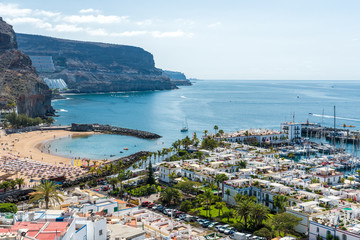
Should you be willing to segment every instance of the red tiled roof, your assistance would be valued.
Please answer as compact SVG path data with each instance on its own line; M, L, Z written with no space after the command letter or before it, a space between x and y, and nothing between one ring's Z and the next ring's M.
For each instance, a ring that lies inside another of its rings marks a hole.
M43 240L55 240L56 235L57 236L59 237L62 233L65 233L69 224L68 222L49 222L48 226L41 232L39 233L40 229L45 225L45 222L32 223L30 222L17 222L11 229L1 228L0 229L0 233L5 233L9 232L16 233L20 229L27 229L28 231L26 235L27 236L31 237L35 237L36 235L36 239Z
M56 233L46 233L43 232L39 234L36 238L36 239L41 240L54 240L56 236ZM60 234L57 234L57 236L58 238Z

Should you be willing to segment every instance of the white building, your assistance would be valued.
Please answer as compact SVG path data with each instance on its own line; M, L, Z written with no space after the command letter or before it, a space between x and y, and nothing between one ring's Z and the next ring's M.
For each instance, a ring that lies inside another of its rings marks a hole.
M333 184L340 183L342 178L344 177L344 173L340 172L336 172L335 169L334 169L327 167L322 167L316 169L314 174L313 175L314 178L320 181L320 183L324 183Z
M295 141L300 139L301 138L301 134L302 126L300 123L286 122L285 122L281 124L281 131L285 133L290 141Z

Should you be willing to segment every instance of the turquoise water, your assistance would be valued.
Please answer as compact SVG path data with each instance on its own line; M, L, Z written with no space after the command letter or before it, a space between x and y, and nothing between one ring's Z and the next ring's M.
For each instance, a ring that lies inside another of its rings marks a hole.
M258 128L279 129L281 121L293 121L293 113L295 113L295 122L305 122L308 118L310 122L324 122L324 125L333 126L333 106L336 105L336 115L345 119L337 119L337 128L344 123L354 125L360 130L360 92L360 81L197 81L193 86L183 87L177 90L167 91L136 92L126 93L67 95L65 100L54 100L53 105L60 116L56 118L57 124L68 125L73 122L80 123L99 123L154 132L163 136L160 140L144 140L132 137L112 135L97 135L84 138L60 140L52 143L52 152L57 148L57 153L67 156L84 157L95 159L103 158L118 157L142 150L157 150L171 146L172 142L187 135L191 136L196 131L199 137L203 130L213 131L213 126L217 125L225 131L235 131L241 129ZM186 117L189 127L189 133L180 133L184 122ZM129 151L120 153L124 147L128 147ZM309 115L309 113L316 114L320 116ZM323 111L325 118L321 118Z

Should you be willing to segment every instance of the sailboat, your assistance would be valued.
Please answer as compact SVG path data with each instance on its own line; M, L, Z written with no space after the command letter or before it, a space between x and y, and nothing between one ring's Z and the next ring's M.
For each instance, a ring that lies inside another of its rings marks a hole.
M188 124L186 118L185 119L185 123L183 127L182 127L180 131L183 132L187 132L188 130Z

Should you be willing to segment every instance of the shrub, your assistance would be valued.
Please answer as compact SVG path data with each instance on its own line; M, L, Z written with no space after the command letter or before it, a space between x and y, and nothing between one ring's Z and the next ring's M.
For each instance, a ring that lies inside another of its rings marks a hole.
M0 212L7 213L5 212L15 213L19 210L18 209L16 205L12 203L0 203Z

